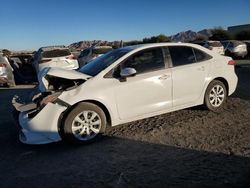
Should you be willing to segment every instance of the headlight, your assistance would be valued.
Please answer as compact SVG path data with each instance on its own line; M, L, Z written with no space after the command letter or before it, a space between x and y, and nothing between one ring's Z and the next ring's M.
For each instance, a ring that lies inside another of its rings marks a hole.
M56 99L60 96L61 92L55 92L57 93L52 93L54 94L49 95L43 99L40 103L40 106L44 106L48 104L49 102L54 103L52 102L56 101Z

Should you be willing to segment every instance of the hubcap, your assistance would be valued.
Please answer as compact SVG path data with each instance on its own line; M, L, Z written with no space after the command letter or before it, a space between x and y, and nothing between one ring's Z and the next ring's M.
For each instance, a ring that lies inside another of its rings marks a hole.
M72 123L72 132L75 137L80 140L84 140L84 141L93 139L100 131L101 127L101 119L99 115L96 112L92 111L84 111L80 113L79 113L74 119Z
M225 98L225 92L223 87L219 85L215 85L211 90L209 96L209 100L210 104L214 107L219 107L223 102Z

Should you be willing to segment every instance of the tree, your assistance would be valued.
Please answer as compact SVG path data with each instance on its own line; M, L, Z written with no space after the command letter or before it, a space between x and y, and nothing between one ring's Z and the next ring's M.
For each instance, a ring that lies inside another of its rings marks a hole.
M170 39L166 36L162 34L161 34L157 36L153 36L149 38L145 38L143 39L143 43L153 43L166 42L170 42Z
M250 40L250 30L244 30L246 31L242 31L236 34L235 38L238 40Z
M142 41L134 40L130 41L124 42L124 46L136 45L141 44L142 44Z
M200 34L198 34L195 40L196 41L207 41L208 40L208 36Z
M227 31L220 27L216 28L215 28L211 30L212 34L212 36L208 38L210 39L208 40L216 40L220 41L227 40L232 40L233 38L233 36Z
M170 39L166 36L162 34L158 35L156 38L156 42L170 42Z

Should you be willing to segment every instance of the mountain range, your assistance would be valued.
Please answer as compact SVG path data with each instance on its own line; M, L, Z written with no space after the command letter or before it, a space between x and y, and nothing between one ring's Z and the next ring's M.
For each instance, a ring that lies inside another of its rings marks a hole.
M180 32L176 34L169 37L173 42L188 42L196 40L198 38L206 38L206 39L212 36L212 34L211 29L205 29L198 32L195 32L191 30ZM113 42L98 40L93 40L91 41L81 41L74 43L70 44L69 47L72 50L80 51L86 48L90 47L94 45L103 46L118 46L120 45L120 41L111 41Z
M98 40L94 40L90 41L81 41L74 43L70 44L69 47L72 51L73 50L79 51L95 45L100 46L118 46L120 45L120 41L111 41L113 42Z

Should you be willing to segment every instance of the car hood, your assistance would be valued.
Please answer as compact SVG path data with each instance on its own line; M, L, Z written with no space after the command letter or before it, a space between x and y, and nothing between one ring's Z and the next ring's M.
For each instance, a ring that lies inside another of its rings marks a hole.
M49 78L55 78L60 79L60 78L62 79L57 81L68 80L72 80L72 82L76 81L76 80L80 81L79 80L85 81L92 77L74 70L68 70L60 68L52 68L46 67L40 71L38 75L39 87L40 91L44 92L48 90L49 90L49 86L50 82Z

